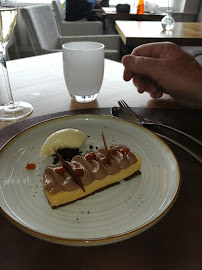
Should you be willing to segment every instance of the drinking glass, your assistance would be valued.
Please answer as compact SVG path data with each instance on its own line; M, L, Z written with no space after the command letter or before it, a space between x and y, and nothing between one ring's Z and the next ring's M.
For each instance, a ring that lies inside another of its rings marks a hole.
M63 67L65 80L68 91L71 97L76 101L81 103L85 103L90 102L96 99L100 90L102 84L104 71L104 45L97 42L82 41L80 42L70 42L63 45Z
M175 24L175 21L173 17L172 16L172 10L170 4L170 0L168 0L168 5L167 14L161 21L161 23L163 30L169 31L173 29Z
M18 13L17 4L15 0L0 0L0 59L2 67L5 80L5 85L6 85L9 102L8 103L4 105L0 105L0 120L8 121L13 120L17 120L25 117L30 114L33 110L33 109L32 105L26 102L18 101L14 101L11 89L8 73L6 62L6 47L16 24L17 16Z

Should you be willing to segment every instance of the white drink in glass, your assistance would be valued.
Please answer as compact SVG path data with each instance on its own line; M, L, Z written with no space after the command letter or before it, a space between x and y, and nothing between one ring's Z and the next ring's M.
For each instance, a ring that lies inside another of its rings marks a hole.
M4 7L0 9L0 45L2 46L8 42L14 28L16 24L18 11L17 12L17 8L4 8Z
M63 45L63 64L64 76L68 91L71 97L78 102L83 103L91 102L96 99L100 90L102 84L104 72L104 45L96 42L91 42L83 41L81 42L70 42Z

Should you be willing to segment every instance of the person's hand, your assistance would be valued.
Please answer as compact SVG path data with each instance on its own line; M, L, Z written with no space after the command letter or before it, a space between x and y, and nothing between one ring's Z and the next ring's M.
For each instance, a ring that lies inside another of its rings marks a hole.
M202 68L196 60L190 55L182 50L181 48L174 44L169 42L163 42L159 43L151 43L140 46L134 49L132 53L123 57L122 62L125 68L124 71L124 80L128 81L132 79L134 84L137 88L139 93L148 92L152 98L160 98L165 93L170 95L177 103L194 108L202 108Z

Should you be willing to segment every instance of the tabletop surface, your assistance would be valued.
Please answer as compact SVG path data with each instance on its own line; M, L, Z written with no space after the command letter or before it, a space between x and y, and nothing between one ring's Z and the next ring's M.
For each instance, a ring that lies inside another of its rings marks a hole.
M95 108L112 107L117 105L117 100L125 98L129 105L139 107L143 106L154 107L167 107L165 106L177 107L166 94L161 100L154 100L150 98L148 94L139 95L131 82L125 82L123 79L123 64L105 59L105 68L104 77L100 93L96 101L86 104L78 103L70 99L66 86L63 74L62 57L62 53L55 53L53 54L33 57L10 61L7 62L8 69L14 100L20 100L28 102L32 104L34 108L33 113L28 117L30 118L41 115L63 111L90 108ZM0 105L8 102L6 90L2 72L0 74L0 88L2 89L0 93ZM5 127L13 122L8 122L0 121L0 128Z
M174 28L170 31L165 31L162 29L161 22L147 21L115 21L115 25L116 29L123 41L127 45L134 45L143 41L145 42L154 41L172 41L178 43L182 43L178 45L197 45L202 44L202 23L188 22L176 22Z
M75 247L59 245L35 238L15 227L4 215L0 213L0 254L1 270L16 269L47 269L52 270L58 267L73 269L111 269L138 269L142 270L179 269L188 270L192 269L200 270L200 238L202 225L201 206L201 196L202 184L201 177L202 171L201 164L182 150L170 143L166 142L174 153L178 161L181 174L181 187L179 195L173 206L165 216L156 224L144 232L130 239L113 244L94 247ZM111 106L117 106L117 100L124 98L128 104L135 108L136 112L149 119L162 122L181 129L202 140L202 131L199 127L202 115L202 111L183 108L178 106L167 96L157 100L152 100L148 94L139 95L131 82L124 82L122 78L123 72L123 65L106 59L105 65L105 73L101 91L96 101L88 104L79 104L71 100L67 91L63 76L62 65L62 53L52 54L16 60L7 62L14 98L23 100L32 103L34 110L32 114L24 120L16 122L0 122L0 149L11 138L26 128L45 120L60 116L87 113L111 115ZM3 78L1 73L0 78L0 103L6 101L7 96L5 92ZM188 141L189 147L197 148L196 144L192 146ZM188 143L185 141L181 140L181 143Z

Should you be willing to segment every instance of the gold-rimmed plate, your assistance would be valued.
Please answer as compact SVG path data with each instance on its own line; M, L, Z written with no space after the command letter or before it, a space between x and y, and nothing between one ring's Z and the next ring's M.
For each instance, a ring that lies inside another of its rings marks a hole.
M132 237L149 228L161 219L172 206L179 192L180 182L179 166L173 153L165 143L150 131L140 126L114 117L99 115L76 115L52 119L32 126L11 139L3 148L0 153L0 204L2 212L8 219L25 232L42 239L61 244L80 246L100 245L112 243ZM103 145L101 133L104 133L108 145L113 144L125 144L132 150L142 157L142 164L141 175L127 182L123 181L121 184L67 206L52 210L44 194L41 181L44 169L47 165L51 165L53 161L52 157L46 158L40 158L39 154L41 146L47 137L57 130L68 127L77 128L85 132L88 137L86 144L81 149L84 153L89 150L89 146L95 150ZM36 169L32 171L26 169L27 163L36 163Z

